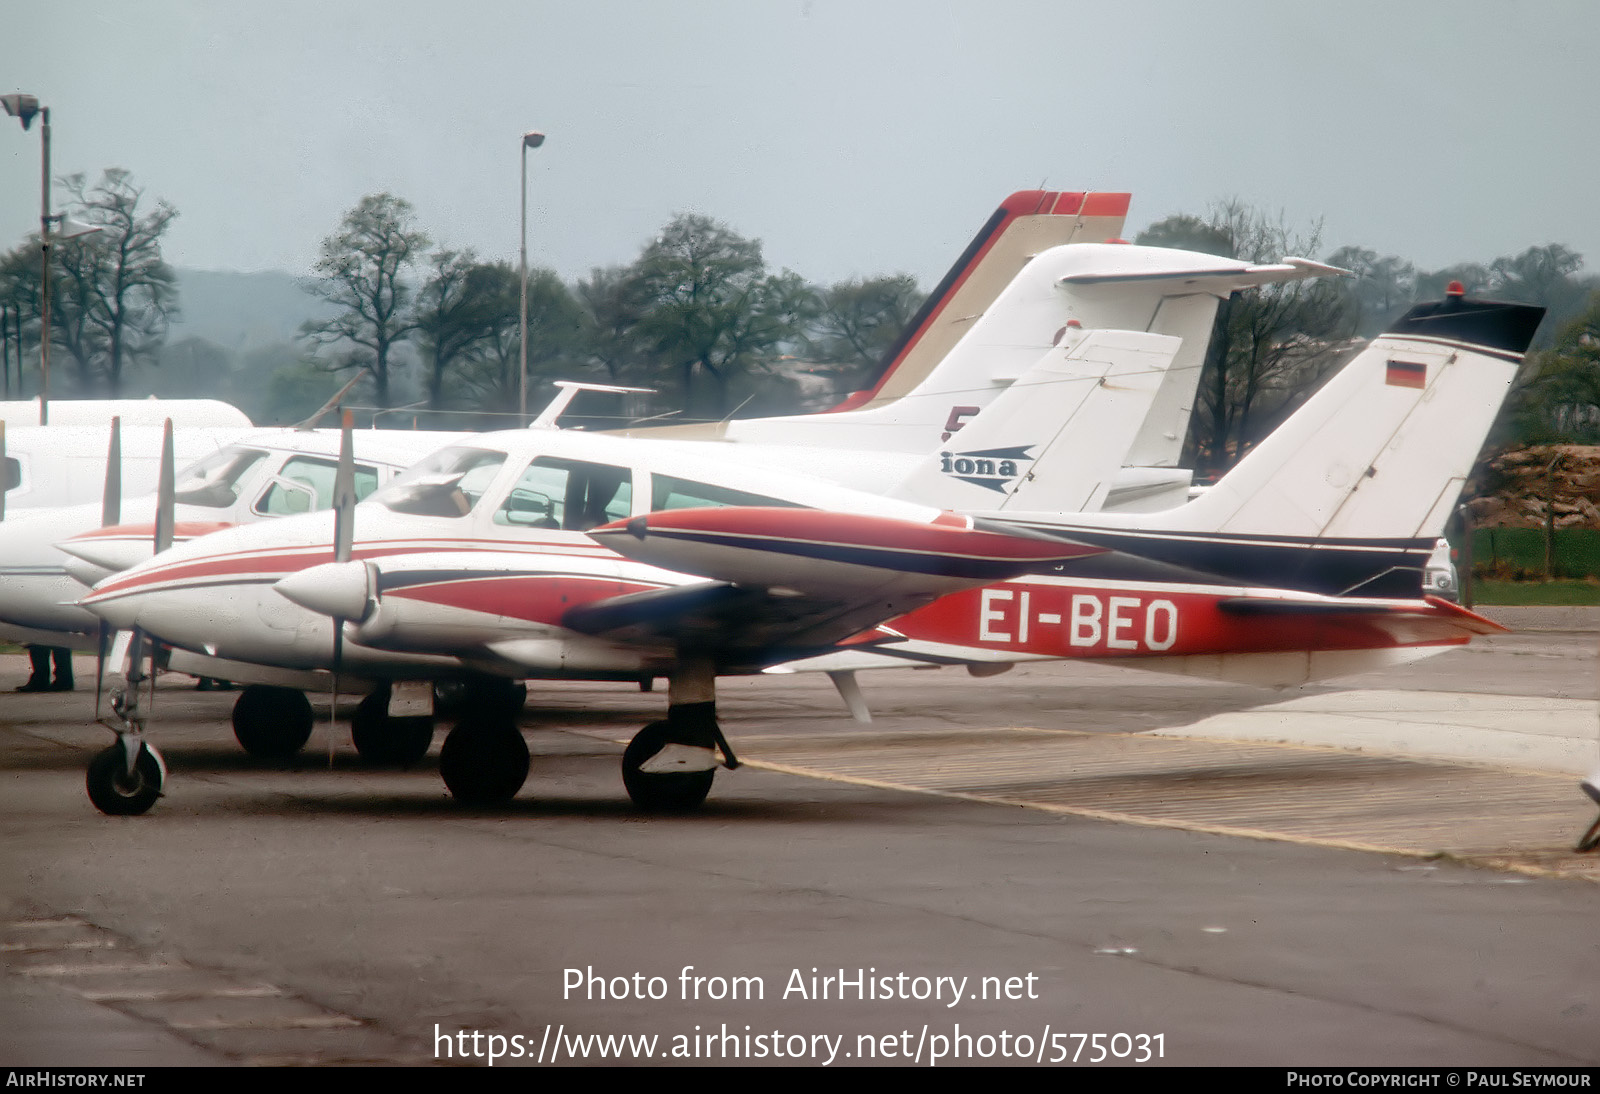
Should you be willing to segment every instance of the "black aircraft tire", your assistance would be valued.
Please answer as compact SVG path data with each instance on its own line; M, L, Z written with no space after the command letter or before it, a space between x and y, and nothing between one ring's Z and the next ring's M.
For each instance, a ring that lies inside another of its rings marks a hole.
M376 767L409 767L423 760L431 746L434 733L434 718L429 715L393 717L386 712L391 691L386 687L375 691L364 698L353 713L350 726L352 742L364 763Z
M642 811L654 813L688 813L701 806L710 792L715 777L715 768L699 772L672 774L654 774L641 771L640 766L662 749L667 742L668 721L657 721L647 725L636 734L625 750L622 759L623 782L631 800Z
M233 707L232 722L236 739L248 754L261 759L280 760L292 757L305 745L313 730L314 716L310 703L302 692L290 688L250 684L241 692Z
M514 723L504 719L481 719L469 717L458 722L445 739L439 758L440 773L451 795L464 806L491 807L510 803L526 780L530 764L530 755L525 741Z
M141 815L149 810L161 795L163 781L161 765L146 747L141 746L131 777L127 774L122 745L113 745L95 756L88 767L86 774L86 788L91 802L103 813L113 816Z

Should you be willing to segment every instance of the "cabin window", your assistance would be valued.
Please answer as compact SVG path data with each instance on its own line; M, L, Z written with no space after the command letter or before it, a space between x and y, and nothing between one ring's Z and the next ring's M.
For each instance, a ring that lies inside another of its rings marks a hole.
M192 465L177 480L174 500L181 503L208 508L228 508L238 500L240 480L268 455L264 450L228 446Z
M729 488L658 474L652 474L652 511L694 508L708 508L738 506L775 507L801 507L792 502Z
M338 467L337 461L301 456L295 456L286 462L254 507L256 513L269 516L289 515L332 508ZM371 466L356 464L354 479L356 500L361 500L376 491L378 479L377 470Z
M625 468L550 457L541 457L534 460L513 487L493 519L496 524L523 527L583 531L630 516L632 499L631 472Z

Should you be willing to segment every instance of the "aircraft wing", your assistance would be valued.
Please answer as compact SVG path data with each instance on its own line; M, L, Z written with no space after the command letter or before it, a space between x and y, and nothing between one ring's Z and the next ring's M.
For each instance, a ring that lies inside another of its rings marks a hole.
M1099 553L1097 549L982 527L967 518L944 512L928 522L790 508L728 507L656 513L596 528L588 534L617 553L654 566L709 578L707 582L622 595L577 606L563 616L564 627L612 641L672 645L711 654L727 664L763 665L884 636L863 635L884 620L909 612L949 593L1002 580L1068 558Z
M932 598L926 594L894 598L848 597L830 598L800 594L782 594L720 582L707 582L624 595L571 609L561 620L569 629L614 643L698 650L710 653L726 667L756 667L853 645L852 639L872 629L884 617L921 606Z
M1351 271L1298 257L1286 257L1282 263L1252 265L1244 268L1220 261L1216 270L1149 271L1141 270L1109 272L1070 273L1058 279L1063 285L1101 285L1140 282L1171 282L1189 292L1210 292L1224 295L1250 287L1279 282L1327 276L1351 276Z

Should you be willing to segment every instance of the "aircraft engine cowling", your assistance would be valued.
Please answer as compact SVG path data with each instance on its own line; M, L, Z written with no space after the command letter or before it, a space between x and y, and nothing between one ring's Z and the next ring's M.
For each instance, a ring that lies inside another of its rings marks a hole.
M376 603L375 581L370 568L365 562L352 561L320 564L291 574L277 581L274 588L287 599L300 606L323 615L358 623L368 618L372 613Z

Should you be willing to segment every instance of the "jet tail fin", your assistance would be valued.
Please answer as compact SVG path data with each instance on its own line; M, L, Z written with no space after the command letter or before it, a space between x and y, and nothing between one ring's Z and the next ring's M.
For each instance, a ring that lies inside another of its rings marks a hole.
M918 467L895 491L895 496L946 509L1044 510L1069 513L1100 508L1133 438L1145 420L1181 343L1177 338L1134 331L1073 331Z
M831 409L835 412L885 404L909 392L931 373L979 315L1034 255L1060 244L1104 241L1121 235L1132 196L1126 193L1032 191L1018 191L1005 199L928 297L882 360L871 385Z

